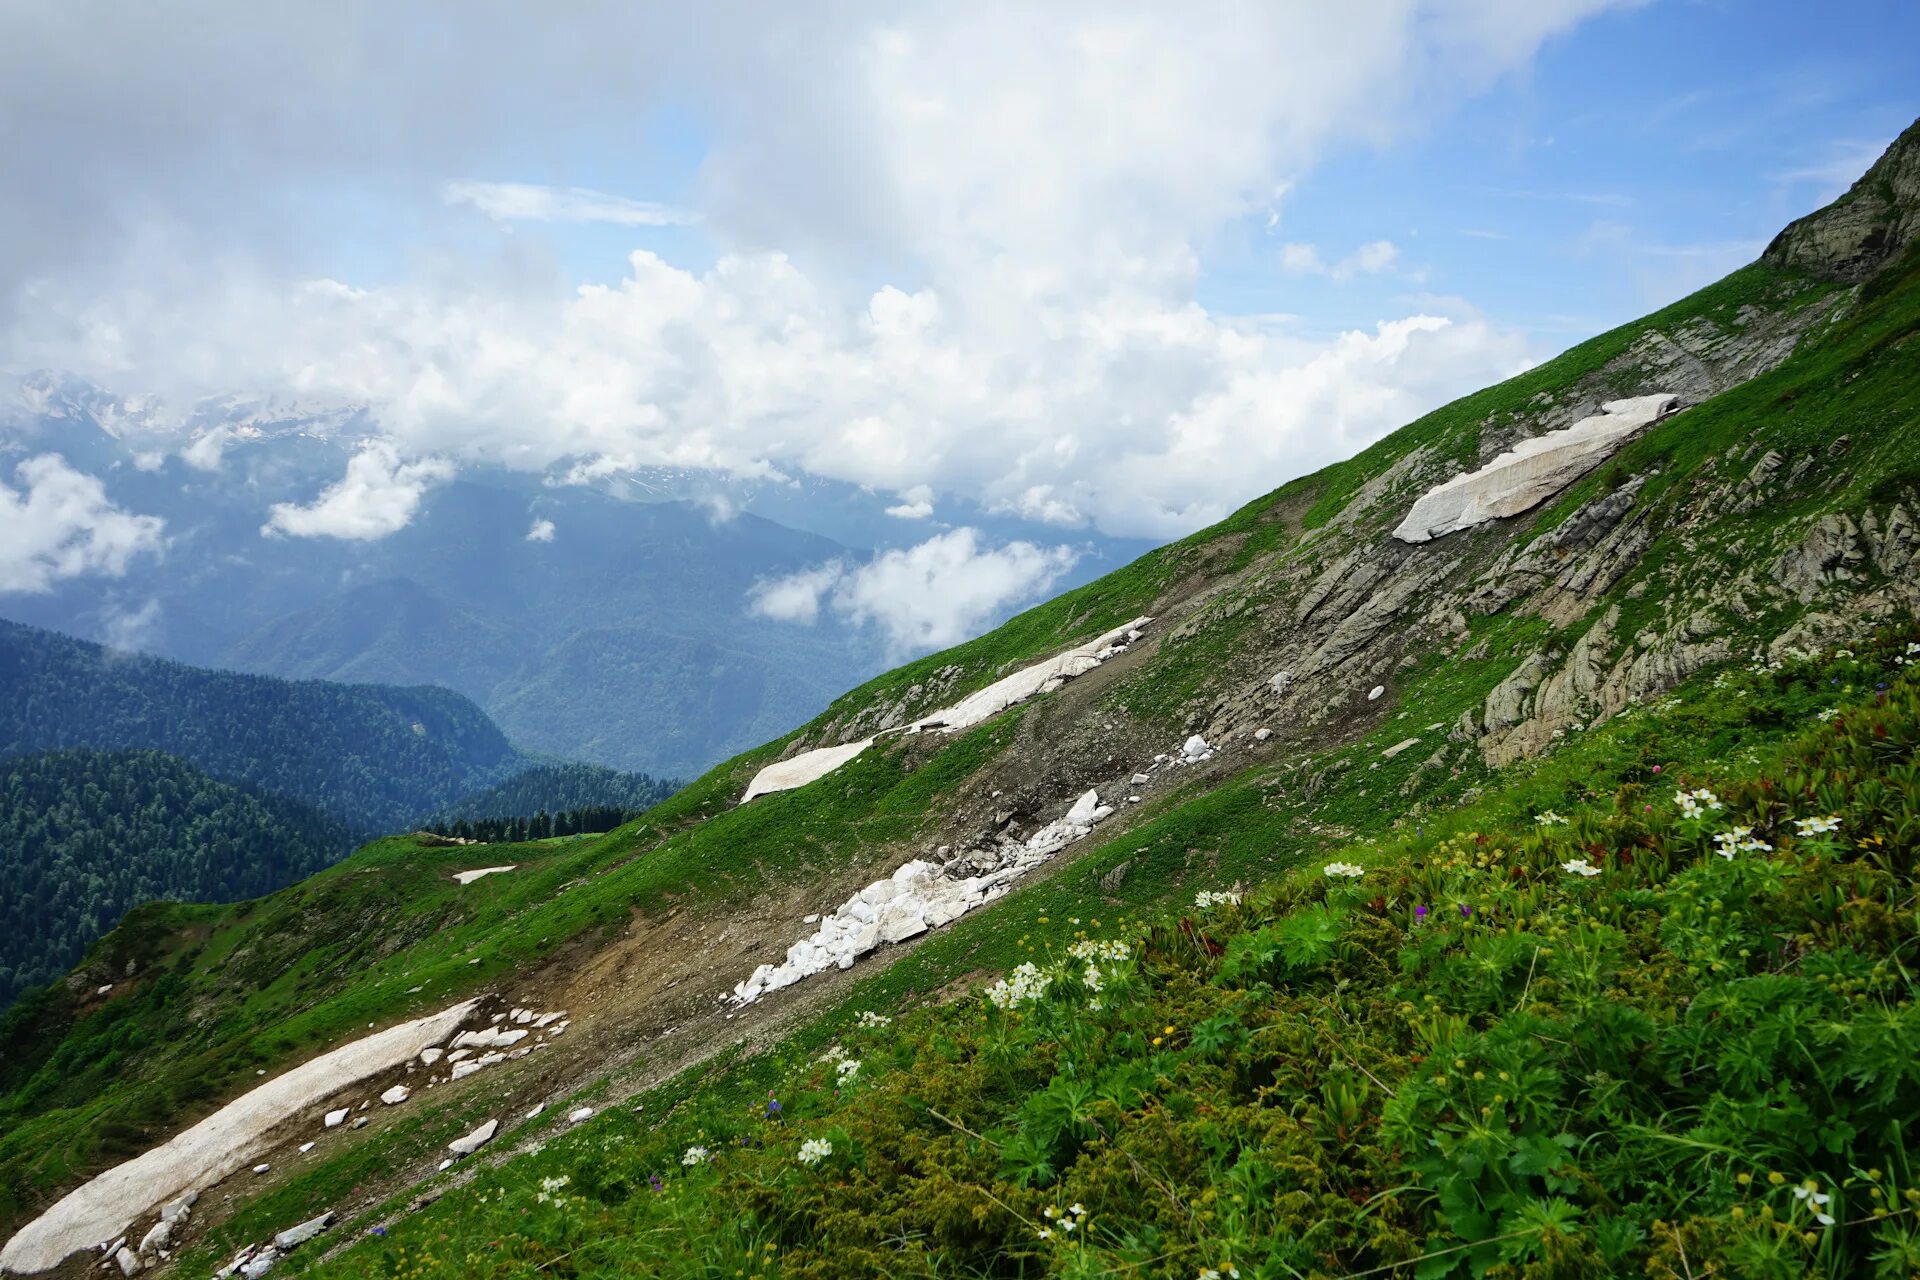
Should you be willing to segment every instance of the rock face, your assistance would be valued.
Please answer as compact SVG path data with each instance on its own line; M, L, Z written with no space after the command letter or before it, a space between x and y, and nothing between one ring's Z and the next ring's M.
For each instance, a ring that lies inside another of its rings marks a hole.
M1604 403L1601 414L1582 419L1566 429L1524 440L1483 467L1442 484L1419 498L1392 536L1406 543L1421 543L1446 534L1524 512L1567 486L1614 452L1633 435L1675 410L1679 397L1663 393Z
M1920 122L1910 126L1838 202L1787 226L1766 249L1763 261L1850 283L1863 280L1901 253L1920 233Z

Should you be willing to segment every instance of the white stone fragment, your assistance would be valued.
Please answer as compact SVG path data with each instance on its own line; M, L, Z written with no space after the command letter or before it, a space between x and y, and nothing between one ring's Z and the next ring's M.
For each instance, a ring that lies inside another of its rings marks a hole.
M510 1047L528 1035L529 1031L524 1028L507 1029L495 1026L461 1033L453 1039L452 1045L455 1050L470 1048L486 1049Z
M172 1232L172 1223L163 1220L157 1223L147 1232L138 1245L136 1252L142 1255L151 1256L170 1244Z
M491 866L454 873L453 877L460 885L467 885L483 877L494 874L508 872L517 869L517 863L507 865Z
M446 1051L437 1046L424 1049L419 1056L419 1061L425 1066L433 1066L444 1056Z
M489 1120L468 1134L449 1143L447 1148L458 1156L470 1155L491 1140L498 1128L498 1120Z
M532 1120L538 1117L544 1111L545 1103L538 1103L526 1113L526 1120Z
M478 1072L481 1068L481 1063L477 1061L468 1061L459 1063L453 1066L449 1079L453 1081L457 1081Z
M1202 735L1195 734L1190 736L1182 746L1180 755L1183 760L1190 763L1199 761L1211 754L1212 747Z
M316 1237L331 1225L334 1214L330 1211L278 1233L272 1238L275 1247L283 1251L289 1250Z
M263 1175L270 1171L270 1164L266 1163L260 1163L252 1167L252 1172L257 1175Z
M587 1106L583 1106L569 1113L567 1118L570 1123L576 1124L581 1123L591 1118L594 1114L594 1108Z
M1662 393L1609 402L1602 406L1602 413L1583 419L1562 430L1524 440L1479 469L1447 481L1418 499L1393 535L1403 542L1419 543L1492 520L1520 514L1563 489L1613 453L1632 436L1672 412L1680 402L1675 395Z
M1392 758L1406 750L1418 744L1420 740L1416 737L1406 739L1391 746L1382 751L1383 758Z
M328 1128L336 1127L345 1122L349 1114L349 1108L341 1108L327 1112L324 1118L324 1126Z
M380 1101L389 1106L405 1102L410 1096L410 1088L404 1085L394 1085L380 1094Z
M317 1144L313 1141L309 1141L300 1145L297 1149L298 1153L303 1154L311 1151Z
M124 1276L132 1276L142 1269L144 1264L132 1250L123 1246L114 1254L114 1260L118 1265Z
M1273 730L1265 726L1255 730L1253 736L1256 741L1264 742L1270 739L1273 735Z
M1379 699L1385 692L1385 686L1381 685L1376 685L1367 693L1367 700L1371 702Z

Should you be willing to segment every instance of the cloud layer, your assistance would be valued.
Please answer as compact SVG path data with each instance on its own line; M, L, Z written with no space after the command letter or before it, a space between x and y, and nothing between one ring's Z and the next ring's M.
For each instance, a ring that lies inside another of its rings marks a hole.
M1316 335L1202 306L1206 254L1220 237L1284 209L1285 191L1330 150L1388 137L1528 63L1540 45L1611 0L1365 0L1339 8L1313 3L866 5L803 7L589 5L564 25L471 8L450 25L408 5L300 11L204 0L192 7L226 34L220 43L190 39L203 25L134 15L103 28L48 0L0 15L0 118L37 112L48 95L74 104L43 130L0 133L0 171L32 175L0 215L0 303L32 315L0 336L6 358L179 398L242 389L369 405L389 441L311 507L276 507L270 529L369 538L398 526L447 463L471 458L590 474L642 463L712 467L760 477L810 472L902 495L893 514L923 519L934 491L1064 526L1164 538L1218 518L1261 489L1346 454L1434 403L1519 369L1531 354L1522 338L1467 310L1400 309L1376 324ZM578 286L533 244L585 221L645 234L695 218L706 254L635 250L619 278ZM697 122L698 171L662 192L620 161L640 126L665 111ZM369 268L367 248L331 239L369 208L432 247L411 264ZM1379 240L1327 263L1308 245L1275 254L1298 271L1346 280L1395 267L1400 250ZM539 182L524 166L557 136L597 150L593 186ZM475 208L515 229L476 243Z
M0 480L0 592L45 592L61 579L90 574L120 577L136 556L161 552L163 521L157 517L129 513L110 502L99 479L74 469L59 455L43 454L23 460L15 470L15 488Z
M895 654L942 648L968 638L1008 609L1038 598L1075 564L1078 554L1064 546L1044 548L1020 540L992 550L983 545L976 530L963 526L911 547L889 551L855 567L837 561L759 584L750 595L751 612L779 620L811 625L825 608L857 625L877 626Z

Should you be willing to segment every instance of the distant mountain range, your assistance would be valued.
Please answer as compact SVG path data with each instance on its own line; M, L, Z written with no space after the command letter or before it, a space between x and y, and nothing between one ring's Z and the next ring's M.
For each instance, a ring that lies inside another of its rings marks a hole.
M851 485L729 481L707 474L653 468L581 484L499 468L465 469L457 480L426 490L410 523L386 537L364 540L262 534L273 503L306 502L338 479L374 426L354 408L247 400L203 402L176 419L146 400L112 396L86 383L42 375L27 381L11 414L0 408L0 475L12 460L52 451L103 483L112 502L165 520L165 554L140 558L123 577L67 577L42 593L0 594L0 616L183 661L295 678L442 686L472 698L519 747L661 776L693 777L721 758L794 727L889 661L881 636L828 615L808 627L748 615L747 596L754 583L834 560L861 561L881 537L923 537L937 530L883 515L886 500ZM1057 585L1071 586L1145 547L1094 538L1081 564ZM1060 536L977 510L967 517L991 536ZM749 503L822 530L810 533L744 510Z
M437 814L490 819L598 807L644 810L673 789L654 778L589 765L537 760L519 752L473 702L450 689L302 681L210 670L112 649L0 620L0 849L7 873L0 885L0 1003L69 969L88 945L135 905L155 898L230 901L271 892L325 867L370 837L414 828Z

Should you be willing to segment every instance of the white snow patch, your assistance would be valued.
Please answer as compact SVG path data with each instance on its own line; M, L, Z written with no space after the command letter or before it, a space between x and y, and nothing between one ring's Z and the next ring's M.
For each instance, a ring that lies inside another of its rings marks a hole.
M507 872L517 869L517 863L507 865L487 867L454 873L453 878L462 885L466 885L491 874Z
M950 734L969 728L1040 693L1049 692L1125 650L1153 619L1142 616L1089 641L1002 678L949 707L926 715L895 732L914 733L937 729ZM876 739L871 737L854 743L815 749L765 767L753 779L741 800L743 804L761 795L797 788L826 775L865 751Z
M1418 499L1393 535L1405 543L1422 543L1455 531L1524 512L1570 484L1620 447L1630 437L1672 412L1680 402L1678 396L1662 393L1603 403L1601 414L1585 418L1564 429L1522 441L1477 470L1451 479Z
M0 1269L22 1274L48 1270L73 1253L120 1234L134 1220L182 1193L212 1185L247 1165L266 1145L269 1131L346 1086L406 1062L429 1045L444 1040L476 1006L468 1000L435 1014L398 1025L332 1050L262 1084L164 1144L100 1174L62 1199L12 1237L0 1251Z

